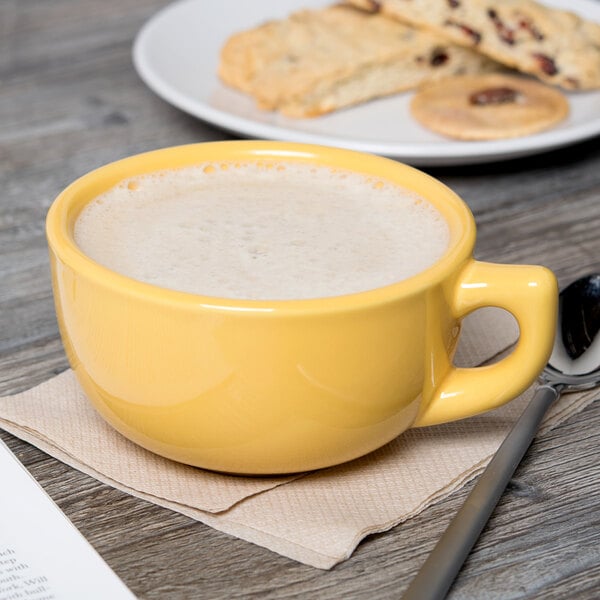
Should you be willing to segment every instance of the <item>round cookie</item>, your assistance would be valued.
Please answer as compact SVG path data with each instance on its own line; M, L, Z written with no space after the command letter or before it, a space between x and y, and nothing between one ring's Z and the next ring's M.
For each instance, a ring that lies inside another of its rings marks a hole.
M426 85L415 94L411 104L412 114L423 126L448 137L464 140L490 140L528 135L551 127L565 118L569 111L568 101L561 92L537 81L513 75L495 73L479 75L467 75L448 78Z

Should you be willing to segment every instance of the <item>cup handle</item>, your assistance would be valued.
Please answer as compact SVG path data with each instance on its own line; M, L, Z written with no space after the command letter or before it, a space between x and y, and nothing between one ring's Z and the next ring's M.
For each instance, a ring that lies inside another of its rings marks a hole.
M520 329L520 338L510 355L493 365L470 368L452 367L436 388L431 401L418 416L412 427L427 426L451 421L475 415L499 407L522 393L537 377L545 365L552 350L556 320L558 297L557 283L553 273L544 267L494 264L472 260L463 270L454 286L450 301L455 317L460 319L476 309L488 306L503 308L512 314L517 321Z

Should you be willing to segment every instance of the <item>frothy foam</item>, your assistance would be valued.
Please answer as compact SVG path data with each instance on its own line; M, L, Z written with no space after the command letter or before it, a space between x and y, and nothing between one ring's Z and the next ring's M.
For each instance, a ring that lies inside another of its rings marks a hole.
M125 181L87 205L75 223L75 241L84 253L104 266L135 279L163 287L210 296L244 299L299 299L334 296L369 290L403 280L429 267L441 257L449 243L449 229L442 215L429 203L401 187L352 172L292 163L203 165L161 172Z

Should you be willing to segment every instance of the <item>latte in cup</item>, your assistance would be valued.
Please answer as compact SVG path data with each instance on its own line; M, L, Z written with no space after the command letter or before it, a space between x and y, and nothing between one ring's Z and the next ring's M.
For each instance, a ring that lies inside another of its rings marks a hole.
M77 219L74 230L75 242L88 257L116 272L156 286L221 298L268 300L304 299L337 296L378 288L406 279L430 267L443 255L449 244L449 229L445 219L431 203L397 184L346 170L301 163L262 162L207 164L157 172L125 180L88 204Z

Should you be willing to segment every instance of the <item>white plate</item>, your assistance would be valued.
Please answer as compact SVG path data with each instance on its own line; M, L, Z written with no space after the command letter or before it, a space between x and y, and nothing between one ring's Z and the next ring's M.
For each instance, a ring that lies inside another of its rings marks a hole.
M410 117L408 105L411 93L401 94L314 119L291 119L257 109L252 99L223 85L216 74L219 52L226 38L233 33L259 24L269 19L282 18L298 8L329 5L327 0L254 0L250 2L235 0L180 0L160 11L145 24L135 40L133 51L134 64L140 76L151 89L169 103L212 124L245 137L266 138L337 146L390 156L417 166L465 164L513 158L567 145L600 134L600 91L568 94L571 109L570 116L558 126L548 131L521 138L482 142L449 141L423 128ZM600 3L596 0L545 0L547 4L567 8L600 22Z

